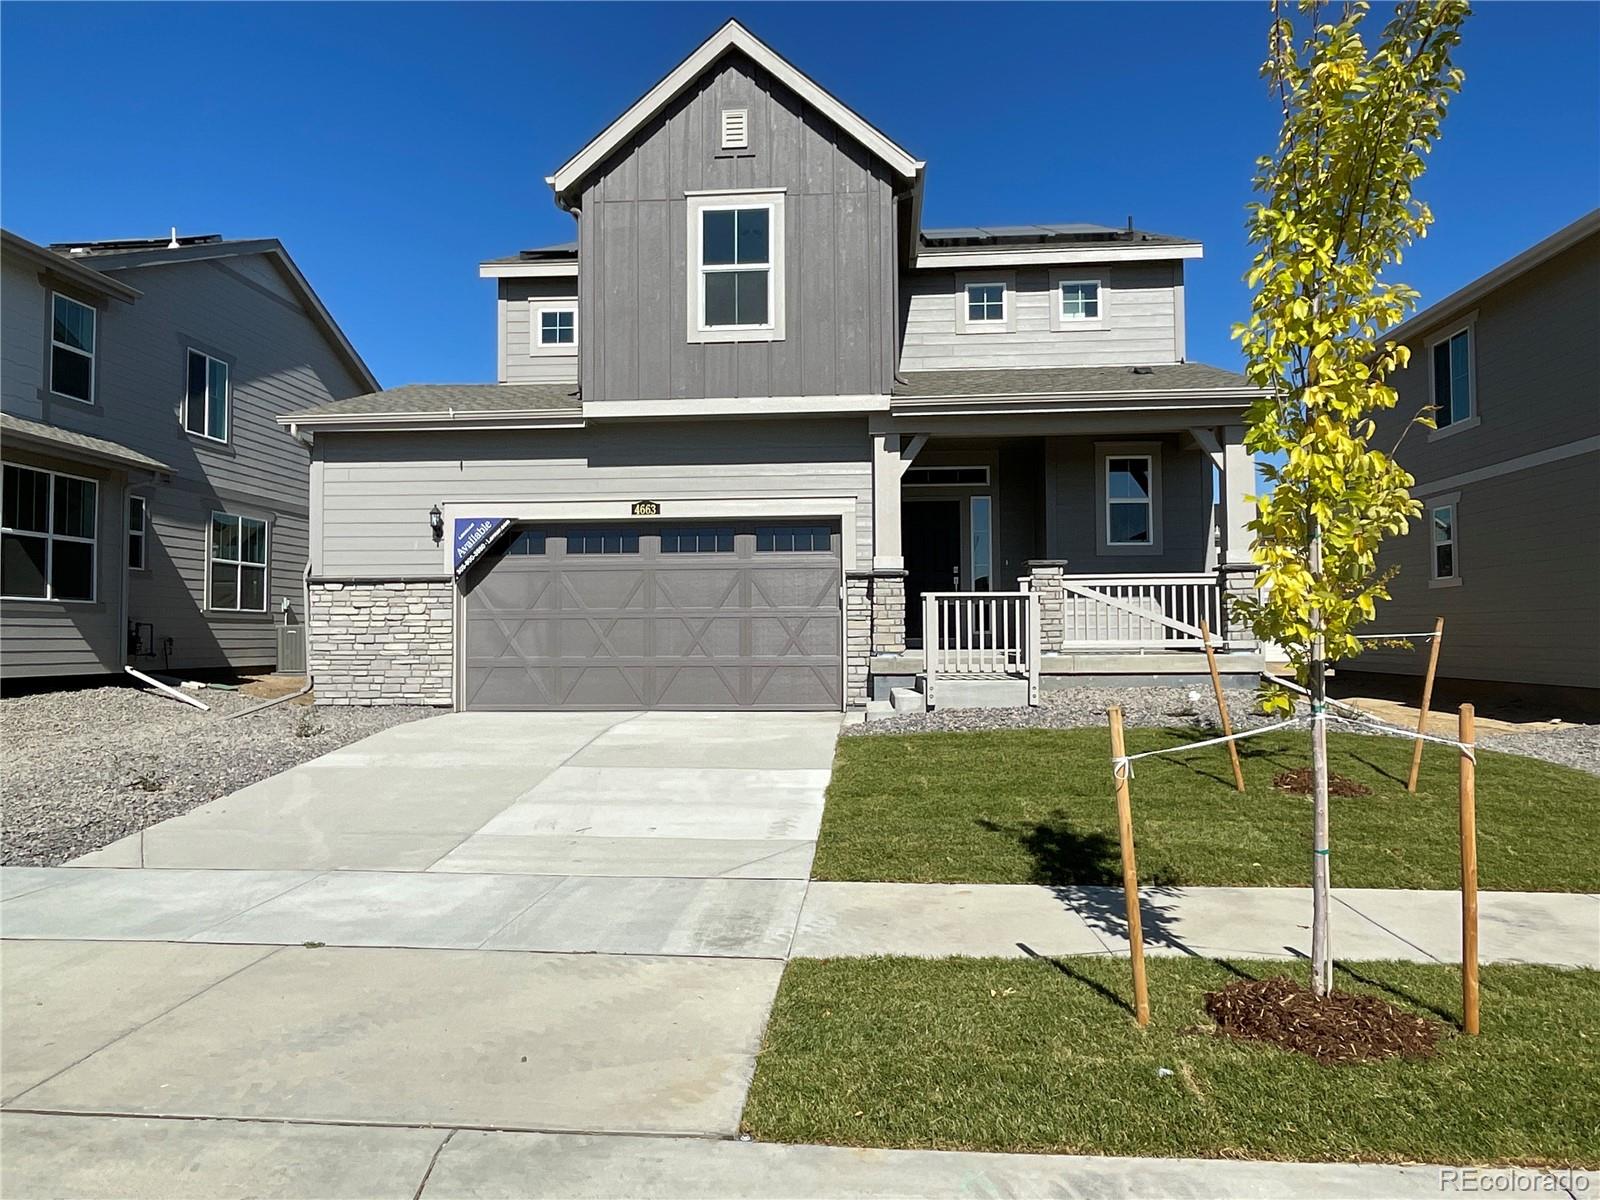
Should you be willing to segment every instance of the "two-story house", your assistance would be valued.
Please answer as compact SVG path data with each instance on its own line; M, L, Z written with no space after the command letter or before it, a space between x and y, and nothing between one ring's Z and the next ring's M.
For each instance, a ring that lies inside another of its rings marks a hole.
M926 165L731 21L548 178L556 203L577 222L573 241L481 263L498 288L498 383L404 387L286 416L287 427L313 435L311 657L322 702L431 702L469 708L820 708L859 706L921 676L929 651L960 653L972 673L1042 667L1046 685L1206 668L1163 652L1195 644L1203 620L1236 652L1246 641L1225 623L1225 587L1249 585L1246 501L1254 483L1240 420L1256 391L1240 375L1187 361L1183 269L1203 248L1186 238L1086 224L926 229L921 222ZM1247 672L1260 661L1238 652L1224 666Z
M1397 459L1416 479L1412 494L1424 502L1423 520L1381 550L1380 566L1397 568L1379 623L1383 630L1425 633L1439 616L1446 619L1437 669L1446 696L1467 699L1519 698L1552 706L1600 711L1600 479L1600 210L1596 210L1419 313L1387 335L1411 350L1410 365L1392 376L1399 403L1379 418L1378 443L1398 446ZM1369 650L1340 671L1349 683L1369 675L1420 676L1427 661L1427 648ZM1430 409L1436 429L1406 425Z
M194 671L272 667L279 654L278 625L303 622L308 513L309 448L276 423L282 413L375 390L376 381L278 241L208 236L41 246L6 231L3 242L0 330L0 452L3 456L3 515L0 519L0 669L10 678L96 675L133 668Z

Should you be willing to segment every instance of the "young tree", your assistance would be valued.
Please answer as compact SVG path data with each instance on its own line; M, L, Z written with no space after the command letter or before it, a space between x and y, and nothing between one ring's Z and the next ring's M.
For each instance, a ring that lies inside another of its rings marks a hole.
M1258 251L1246 280L1254 290L1250 319L1234 331L1246 352L1250 380L1271 393L1248 412L1247 447L1284 460L1263 470L1273 486L1251 523L1261 596L1242 606L1257 635L1284 647L1318 715L1325 710L1325 664L1360 652L1355 630L1373 617L1392 573L1377 570L1376 553L1385 535L1404 533L1421 508L1407 490L1415 481L1388 454L1371 446L1374 412L1397 402L1384 378L1407 361L1408 349L1378 338L1416 306L1417 292L1380 276L1433 221L1429 209L1412 191L1464 75L1450 61L1469 7L1461 0L1402 2L1370 52L1361 35L1367 4L1343 4L1330 24L1319 0L1300 0L1301 35L1292 16L1274 0L1268 59L1262 69L1283 109L1276 153L1259 159L1248 229ZM1313 724L1313 991L1325 996L1332 988L1332 959L1328 942L1329 853L1326 725ZM1287 707L1288 697L1278 692L1268 703Z

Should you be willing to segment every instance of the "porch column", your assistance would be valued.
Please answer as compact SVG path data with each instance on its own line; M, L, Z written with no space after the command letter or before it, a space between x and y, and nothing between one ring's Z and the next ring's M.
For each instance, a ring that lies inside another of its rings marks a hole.
M1063 583L1067 562L1063 559L1043 559L1027 561L1027 588L1035 598L1034 603L1039 607L1040 652L1046 654L1063 653L1065 637L1065 594Z
M876 569L899 570L904 568L901 525L901 484L904 473L927 440L927 436L873 431L872 435L873 529L872 565Z
M1232 649L1251 648L1256 644L1253 630L1235 616L1234 598L1241 596L1254 596L1256 571L1250 552L1252 535L1247 525L1254 515L1254 503L1250 498L1257 488L1253 455L1244 447L1244 426L1230 425L1222 428L1222 469L1220 483L1220 522L1223 539L1222 556L1218 568L1219 584L1222 589L1227 640Z

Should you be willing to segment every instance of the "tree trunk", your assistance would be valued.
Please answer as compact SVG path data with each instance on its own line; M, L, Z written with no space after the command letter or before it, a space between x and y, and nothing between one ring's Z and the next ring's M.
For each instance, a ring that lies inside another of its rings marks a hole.
M1314 722L1312 728L1313 806L1313 857L1312 992L1320 998L1332 992L1332 961L1329 925L1330 894L1329 843L1329 775L1327 751L1326 724L1321 718L1326 706L1325 650L1320 611L1312 611L1314 635L1308 685ZM1322 539L1319 524L1313 516L1311 526L1310 567L1314 579L1320 582L1322 573Z

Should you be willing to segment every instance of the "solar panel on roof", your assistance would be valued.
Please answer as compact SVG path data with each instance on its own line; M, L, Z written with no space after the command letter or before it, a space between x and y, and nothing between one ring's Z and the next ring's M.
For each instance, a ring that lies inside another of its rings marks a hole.
M1044 224L1041 228L1059 235L1072 235L1114 233L1120 232L1114 228L1087 223Z
M974 227L953 227L955 228L932 229L923 230L923 236L930 240L948 240L966 238L979 238L985 236L984 231Z

